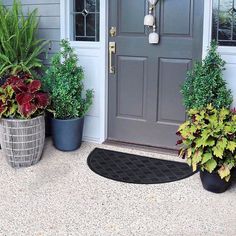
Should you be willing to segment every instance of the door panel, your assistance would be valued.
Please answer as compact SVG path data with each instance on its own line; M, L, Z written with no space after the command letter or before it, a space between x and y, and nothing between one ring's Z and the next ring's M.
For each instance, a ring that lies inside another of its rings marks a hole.
M192 27L191 27L193 20L193 13L194 15L193 8L193 0L180 0L182 1L174 0L164 0L162 4L161 11L161 15L163 16L161 21L162 23L162 30L163 28L162 34L176 35L191 36L192 31Z
M139 34L144 34L143 20L144 14L145 2L143 1L142 0L143 4L137 4L137 0L128 0L130 1L124 0L120 0L119 5L118 3L119 8L118 12L119 16L118 15L119 23L119 31L120 35L129 33L128 34L132 33ZM130 19L136 19L134 20L129 21L131 20ZM143 16L143 17L139 17L139 16Z
M188 69L190 69L193 61L201 58L202 40L203 0L160 0L156 7L158 27L158 31L160 34L160 44L151 46L148 42L148 30L143 25L143 19L148 10L146 0L109 0L109 28L113 26L117 27L117 33L115 37L110 37L109 40L116 42L116 54L111 57L115 66L115 74L109 74L109 98L108 139L132 143L161 147L176 148L175 144L177 139L175 134L178 127L185 119L185 111L182 105L182 99L180 93L180 87L184 80Z
M144 106L144 102L146 94L145 95L146 90L145 87L147 78L146 74L147 74L146 58L136 57L125 57L123 56L118 58L118 67L116 68L123 69L118 71L117 87L118 89L117 93L118 97L118 109L117 116L122 117L136 118L143 119L144 112L143 110ZM135 79L135 84L134 81L134 77Z
M182 99L180 94L175 91L179 91L182 83L183 83L186 76L187 70L190 69L191 60L185 59L166 59L160 58L159 91L158 101L159 105L158 114L158 122L164 122L171 123L177 125L185 120L185 112L184 108L182 104ZM173 105L174 102L174 107Z

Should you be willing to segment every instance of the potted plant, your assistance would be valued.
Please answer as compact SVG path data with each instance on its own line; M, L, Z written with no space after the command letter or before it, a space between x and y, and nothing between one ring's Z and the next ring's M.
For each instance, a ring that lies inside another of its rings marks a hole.
M202 62L195 63L192 70L188 72L187 77L182 87L181 92L183 96L183 102L186 110L195 109L205 109L208 104L212 104L215 108L219 109L223 108L230 108L233 101L231 90L228 89L226 81L223 78L223 72L225 63L222 59L217 51L217 45L215 41L213 41L206 57Z
M181 125L177 133L181 137L177 144L181 145L181 148L179 152L180 157L187 158L188 164L192 166L194 172L199 168L202 182L204 188L212 192L219 193L224 192L229 187L232 170L236 165L236 113L225 108L218 110L211 105L209 105L204 109L199 110L197 109L191 109L188 113L190 119Z
M39 71L43 66L42 53L45 52L45 48L48 42L42 39L38 39L37 35L38 33L38 27L39 19L37 15L37 9L36 9L25 14L22 10L22 6L20 0L14 0L12 8L6 8L1 1L0 4L0 69L0 79L1 86L9 75L14 75L23 72L28 74L32 74L35 78Z
M45 134L45 127L44 112L49 103L49 97L47 93L41 91L41 82L38 80L33 80L30 74L21 74L21 76L10 76L0 88L0 134L2 148L9 164L13 167L26 167L37 163L41 157L44 144Z
M54 145L57 149L64 151L72 151L77 149L80 147L82 140L84 117L92 104L93 96L93 90L84 90L84 72L81 66L78 66L78 58L69 44L68 40L61 40L61 51L53 56L51 61L51 65L46 72L45 76L42 80L45 88L49 93L51 97L51 109L54 115L51 122L52 128L52 137Z

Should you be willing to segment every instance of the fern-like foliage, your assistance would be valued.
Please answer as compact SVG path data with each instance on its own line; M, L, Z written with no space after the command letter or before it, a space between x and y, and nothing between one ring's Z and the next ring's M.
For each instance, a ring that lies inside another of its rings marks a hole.
M184 83L181 90L183 97L184 104L187 110L194 109L202 109L206 108L208 104L212 104L216 109L226 108L230 107L233 101L231 90L228 89L226 82L223 77L223 72L225 64L225 61L222 59L217 51L217 44L213 41L206 57L202 62L197 62L187 76L187 79Z
M38 27L38 23L37 9L27 13L25 17L22 10L22 6L19 0L14 0L12 8L5 8L3 4L0 0L0 67L0 77L6 74L16 74L20 72L25 72L31 74L35 74L37 69L42 68L43 64L41 59L39 57L41 53L45 52L45 45L49 43L42 39L37 38Z
M51 103L53 112L55 118L60 119L69 119L73 118L84 117L87 112L92 104L93 100L93 90L85 90L83 80L84 82L84 72L82 67L77 65L78 61L78 58L74 51L67 40L62 40L60 44L61 46L61 51L54 55L51 60L51 66L47 69L46 74L43 78L41 78L45 90L49 92L51 99Z

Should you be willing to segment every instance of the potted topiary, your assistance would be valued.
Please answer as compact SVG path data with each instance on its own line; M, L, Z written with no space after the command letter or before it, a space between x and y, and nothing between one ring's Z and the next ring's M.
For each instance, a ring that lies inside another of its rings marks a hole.
M189 165L191 165L195 172L200 167L200 175L203 186L206 190L217 193L224 192L229 187L232 170L236 165L236 113L225 108L219 110L215 109L212 105L208 105L204 110L191 109L188 113L190 119L183 123L176 134L180 136L180 139L177 144L181 145L179 155L184 158L186 157Z
M52 128L52 137L54 145L57 149L64 151L72 151L77 149L80 147L82 140L84 117L92 104L93 96L93 90L84 90L84 86L83 82L84 78L84 72L81 66L77 66L78 58L69 44L68 40L61 40L61 51L52 57L51 65L47 71L45 76L42 80L44 86L51 96L51 109L54 115L51 122Z
M33 80L30 74L21 74L21 76L10 76L0 88L0 121L1 145L8 162L13 167L26 167L37 163L41 157L44 144L45 134L45 127L44 112L49 103L49 97L47 93L41 91L41 82L38 80Z
M205 109L208 104L212 104L215 108L219 109L223 108L230 108L233 101L232 93L227 87L226 81L223 78L223 72L225 63L222 59L217 51L217 44L213 41L206 57L202 62L198 62L194 65L192 70L187 73L187 78L182 87L181 92L183 96L183 102L186 110L195 109Z

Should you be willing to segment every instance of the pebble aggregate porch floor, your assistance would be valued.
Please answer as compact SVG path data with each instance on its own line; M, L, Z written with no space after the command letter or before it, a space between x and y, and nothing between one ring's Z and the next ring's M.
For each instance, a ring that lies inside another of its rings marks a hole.
M198 174L178 182L156 185L138 185L115 182L97 175L88 168L86 161L88 155L95 147L99 147L170 160L178 160L178 157L142 151L136 149L84 143L79 151L64 153L54 149L50 139L46 142L43 159L36 165L26 169L15 170L8 166L0 151L0 236L88 236L191 236L236 236L236 184L224 194L217 195L203 190Z

